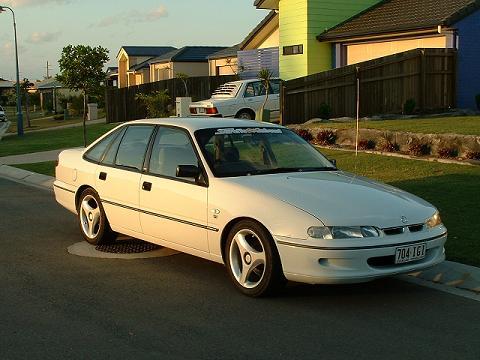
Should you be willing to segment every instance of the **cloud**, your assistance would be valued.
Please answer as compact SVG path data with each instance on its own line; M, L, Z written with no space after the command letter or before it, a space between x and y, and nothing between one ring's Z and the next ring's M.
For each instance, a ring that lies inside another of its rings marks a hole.
M123 12L117 15L111 16L106 17L100 20L96 25L100 27L108 27L117 24L121 24L125 25L138 23L143 22L151 22L156 21L161 18L168 16L168 10L164 5L160 5L160 6L156 8L149 11L144 11L134 10L127 12Z
M2 55L6 55L8 57L14 56L15 52L15 50L14 43L10 41L6 42L0 47L0 48L2 51ZM22 53L26 51L26 49L24 46L20 45L18 47L19 53Z
M72 2L72 0L2 0L2 4L15 8L20 7L37 6L44 5L50 3L60 4L60 5Z
M33 44L45 43L55 41L60 36L60 32L35 32L30 35L26 41Z

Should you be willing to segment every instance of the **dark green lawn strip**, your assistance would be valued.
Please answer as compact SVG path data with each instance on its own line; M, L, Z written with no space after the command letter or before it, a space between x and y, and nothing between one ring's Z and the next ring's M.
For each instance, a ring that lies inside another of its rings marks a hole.
M33 133L27 133L22 137L14 136L4 137L0 142L0 156L16 155L21 154L67 148L83 146L83 127L70 128ZM87 135L88 143L90 143L109 130L116 126L116 124L95 124L87 126Z
M334 150L320 150L326 155L337 160L340 169L388 183L419 196L434 204L441 212L442 218L449 231L449 239L446 246L447 256L449 260L480 266L480 239L478 235L480 231L480 208L479 204L480 174L480 167L428 162L365 154L360 154L356 161L354 153Z
M54 161L51 161L47 162L27 164L12 165L15 167L33 172L50 176L55 176L55 170L56 162Z

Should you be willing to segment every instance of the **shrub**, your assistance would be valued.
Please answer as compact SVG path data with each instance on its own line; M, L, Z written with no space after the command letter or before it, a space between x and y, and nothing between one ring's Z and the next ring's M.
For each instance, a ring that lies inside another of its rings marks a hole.
M480 94L477 94L475 100L476 98L476 104L479 111L480 109Z
M468 151L466 155L466 158L470 160L480 160L480 151Z
M54 120L64 120L64 115L62 114L58 114L53 116Z
M440 147L438 150L438 154L440 158L454 158L458 157L458 149L454 147L444 146L445 147Z
M324 103L322 103L319 108L319 117L322 119L329 120L331 117L331 108L328 104Z
M135 96L135 100L139 101L146 107L147 117L150 118L158 118L167 117L169 112L168 105L170 100L170 96L168 94L168 90L161 91L156 91L150 94L138 94Z
M321 130L317 135L317 140L320 145L334 145L337 139L337 136L333 131L329 130Z
M385 141L381 146L381 150L385 152L397 152L400 150L400 146L395 142Z
M309 130L307 129L298 129L294 131L306 141L309 142L313 140L313 136Z
M358 148L361 150L374 150L376 147L376 142L373 140L361 140L360 142L359 140Z
M409 152L411 155L418 156L425 156L430 155L431 151L431 146L428 144L422 144L418 142L412 142L409 146Z
M414 113L416 107L416 103L414 99L408 99L405 103L403 108L404 112L404 114L411 115Z

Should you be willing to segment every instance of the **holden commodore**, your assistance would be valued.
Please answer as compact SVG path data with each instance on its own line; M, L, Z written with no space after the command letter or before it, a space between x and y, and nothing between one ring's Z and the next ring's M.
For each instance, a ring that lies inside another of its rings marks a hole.
M277 290L288 280L313 284L356 283L430 267L444 260L447 231L436 208L427 202L402 190L342 171L316 149L290 130L281 126L244 120L227 120L214 118L136 120L120 125L103 136L86 149L65 150L59 156L54 187L56 199L61 205L77 215L81 234L91 245L113 241L118 233L125 234L225 265L233 283L244 294L255 297L265 295Z

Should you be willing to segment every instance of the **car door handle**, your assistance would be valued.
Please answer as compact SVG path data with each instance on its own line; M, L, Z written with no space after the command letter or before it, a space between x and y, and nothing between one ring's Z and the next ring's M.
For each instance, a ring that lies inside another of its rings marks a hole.
M148 182L143 182L142 186L142 190L147 191L151 191L152 185L152 183Z
M100 172L99 175L99 179L105 181L107 177L107 173L103 172Z

